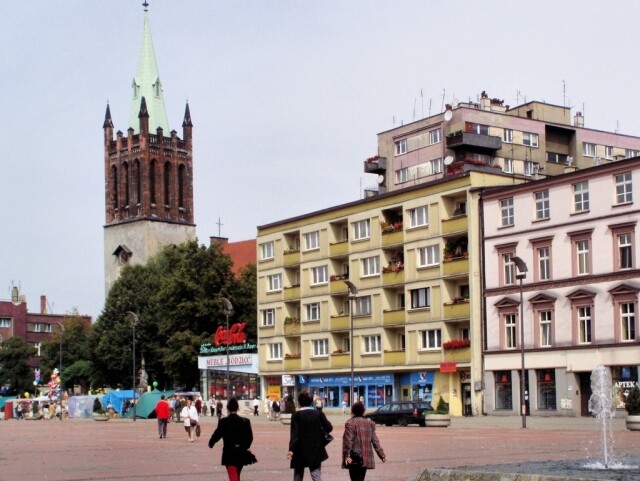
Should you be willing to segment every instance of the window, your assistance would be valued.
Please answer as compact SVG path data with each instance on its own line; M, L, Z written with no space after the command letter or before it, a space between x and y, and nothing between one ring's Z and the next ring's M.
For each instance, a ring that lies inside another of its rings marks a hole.
M266 289L270 292L274 291L278 291L282 289L282 279L281 274L273 274L275 275L271 275L267 276L268 285L268 289Z
M625 158L639 157L639 151L634 149L626 149L625 154Z
M578 336L578 344L591 344L592 332L591 306L582 306L577 308Z
M589 210L589 200L588 181L580 182L573 185L574 201L574 212L585 212Z
M11 318L1 317L0 318L0 328L10 328L11 326Z
M513 198L504 199L500 200L501 219L501 223L502 227L514 225L514 203Z
M320 239L319 231L315 231L308 233L304 234L305 248L307 250L318 249L319 247L319 237Z
M508 371L499 371L495 373L495 406L496 410L513 410L512 399L512 392L511 373Z
M617 235L618 248L618 252L619 270L629 269L633 268L633 254L632 233L623 233Z
M429 141L430 145L438 143L442 142L441 141L441 133L440 129L437 129L429 131Z
M417 249L418 255L418 267L426 267L438 265L440 262L440 248L436 245L432 245Z
M507 158L504 159L504 164L503 171L506 173L513 173L513 159Z
M324 284L328 282L328 270L327 266L319 266L311 269L312 277L311 281L311 285Z
M615 176L616 194L616 203L619 204L630 203L633 201L632 188L632 176L631 172L626 172Z
M605 158L608 159L613 159L613 153L614 151L612 146L606 146L604 147L605 151Z
M596 144L591 143L583 142L583 155L586 156L591 157L595 157L596 155Z
M354 239L357 240L368 238L370 237L370 222L369 218L364 220L358 221L353 223L354 235Z
M489 135L489 126L485 125L468 122L465 125L465 130L469 133L473 133L481 135Z
M542 246L537 248L535 252L537 257L538 271L537 280L542 281L551 279L550 265L551 260L550 257L550 246Z
M411 309L415 309L426 308L430 307L430 288L422 288L410 290L411 298Z
M543 310L538 312L539 322L539 341L540 347L551 347L552 343L552 312L549 310Z
M396 183L403 183L408 181L409 179L409 169L407 168L403 168L396 171Z
M275 323L275 309L264 309L266 310L262 310L262 326L273 326Z
M35 323L34 326L34 332L52 333L52 326L51 324L43 323Z
M442 160L441 158L437 158L429 161L426 163L431 166L430 167L431 173L434 174L441 173L442 171Z
M505 348L509 349L513 349L517 348L517 337L516 314L506 314L504 317L505 339Z
M523 132L523 145L524 145L532 147L538 147L538 134L533 133Z
M550 208L549 193L548 189L543 191L537 192L534 194L535 198L536 216L536 220L540 220L549 219L550 215Z
M364 353L377 353L381 352L381 335L374 335L372 336L363 336L363 349Z
M395 155L401 155L406 153L407 151L407 140L406 139L395 142Z
M371 315L371 296L365 296L361 297L358 297L355 302L355 311L356 309L355 316L366 316Z
M281 360L282 358L282 343L272 343L270 344L269 345L269 359L272 360Z
M634 341L636 338L635 307L635 303L631 302L624 302L620 304L621 337L621 341Z
M590 273L590 261L589 244L589 240L584 239L576 242L575 246L576 252L576 263L578 272L578 275L585 275Z
M556 410L556 392L555 373L553 369L537 370L538 401L538 409L543 410Z
M260 245L260 259L263 260L270 259L274 258L274 242L272 241L273 242L268 242L261 244Z
M502 271L503 275L503 285L507 286L515 284L515 265L512 259L515 253L511 252L506 253L502 254L502 261L503 267Z
M513 130L511 129L504 129L503 134L503 142L508 143L512 143L513 141Z
M439 349L442 347L441 334L441 329L433 329L431 330L427 330L421 331L421 349Z
M362 264L362 277L371 276L380 274L380 256L373 256L371 257L365 258L361 260Z
M306 320L309 321L319 321L320 319L320 303L311 303L306 305Z
M329 355L328 339L320 339L312 341L312 357L325 357Z
M537 174L537 166L538 165L533 162L529 161L524 161L523 165L524 175L527 176L531 176Z
M428 225L428 206L422 206L417 208L409 210L410 224L411 227L415 227Z

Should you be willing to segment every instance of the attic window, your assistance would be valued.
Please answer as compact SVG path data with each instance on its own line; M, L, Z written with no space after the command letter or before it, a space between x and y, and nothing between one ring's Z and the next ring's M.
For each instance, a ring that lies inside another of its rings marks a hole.
M132 255L132 251L128 247L124 245L119 245L112 254L116 256L120 264L123 265L127 264L130 259Z

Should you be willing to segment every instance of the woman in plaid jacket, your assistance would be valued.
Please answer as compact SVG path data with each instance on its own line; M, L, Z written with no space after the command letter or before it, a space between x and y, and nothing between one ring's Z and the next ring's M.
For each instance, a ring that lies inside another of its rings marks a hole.
M365 410L364 405L360 402L355 402L351 409L353 417L346 421L343 437L342 458L343 458L342 469L349 469L350 481L364 481L367 469L375 469L375 464L373 453L374 450L383 463L386 462L386 456L381 446L375 431L375 423L371 420L363 417Z

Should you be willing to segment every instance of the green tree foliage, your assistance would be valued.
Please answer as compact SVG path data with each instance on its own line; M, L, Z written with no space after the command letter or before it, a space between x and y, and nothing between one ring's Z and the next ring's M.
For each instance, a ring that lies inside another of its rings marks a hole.
M35 348L31 345L16 335L0 343L0 385L7 385L9 389L9 394L17 395L26 392L31 392L33 388L34 372L29 366L28 362L30 358L36 356L37 352Z
M217 244L207 247L198 245L196 240L177 246L168 246L146 264L126 267L109 293L103 312L94 325L91 337L92 359L95 369L93 377L94 385L130 387L133 381L132 352L133 338L132 316L126 313L130 311L137 314L139 321L135 327L136 337L136 374L143 355L150 382L157 381L161 388L180 386L190 389L199 383L197 361L200 345L210 341L215 330L226 322L221 297L227 298L234 304L234 312L229 322L247 321L248 331L255 337L256 302L255 265L243 270L239 278L233 277L231 260Z

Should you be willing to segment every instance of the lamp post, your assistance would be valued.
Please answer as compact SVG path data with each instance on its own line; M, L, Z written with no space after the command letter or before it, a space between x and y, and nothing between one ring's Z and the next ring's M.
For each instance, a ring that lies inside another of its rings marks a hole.
M349 340L350 362L350 400L349 405L352 406L354 401L354 357L353 334L353 311L354 309L353 302L356 298L358 292L357 289L353 283L349 281L344 281L348 288L349 294L348 298L350 303L349 306L350 334Z
M60 396L59 400L60 404L60 421L62 421L62 372L63 366L62 353L63 339L63 335L65 331L64 325L61 323L57 323L61 330L60 334L59 353L59 365L60 387Z
M136 404L135 400L136 390L136 362L135 347L136 343L135 330L136 325L139 320L138 315L131 311L127 311L127 314L133 318L132 325L132 357L133 361L132 366L132 382L133 404L133 421L136 422Z
M229 300L223 297L221 299L223 303L224 307L224 311L226 318L226 368L227 390L227 402L230 398L230 383L229 360L229 344L230 340L229 329L229 318L233 313L233 306Z
M525 377L526 373L525 368L524 331L524 313L523 290L523 279L526 278L526 274L528 270L525 262L519 257L515 256L511 258L515 264L517 269L516 278L519 279L520 291L520 340L521 362L521 387L520 392L522 428L526 428L526 412Z

